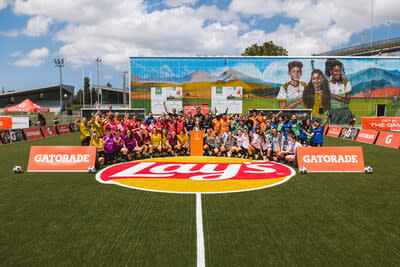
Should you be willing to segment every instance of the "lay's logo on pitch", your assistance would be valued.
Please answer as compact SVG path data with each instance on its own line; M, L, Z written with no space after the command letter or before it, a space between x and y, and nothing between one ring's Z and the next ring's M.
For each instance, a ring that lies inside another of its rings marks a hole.
M112 184L143 190L176 193L220 193L252 190L271 186L285 182L293 176L295 172L292 168L278 163L270 162L251 161L242 159L203 157L185 157L181 158L165 158L139 161L115 165L109 167L103 170L96 175L96 179L101 183Z

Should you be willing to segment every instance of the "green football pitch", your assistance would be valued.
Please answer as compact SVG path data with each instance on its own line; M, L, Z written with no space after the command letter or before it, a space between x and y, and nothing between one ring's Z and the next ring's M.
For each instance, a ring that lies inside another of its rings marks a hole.
M335 173L298 175L278 186L254 191L214 195L202 195L202 207L206 266L400 266L400 150L326 137L324 142L328 146L362 146L366 165L373 166L374 174L339 174ZM79 134L71 134L39 140L0 146L0 265L56 266L197 266L196 245L196 195L158 193L142 191L98 183L94 174L80 173L31 173L13 174L12 167L19 164L26 170L30 145L79 145Z

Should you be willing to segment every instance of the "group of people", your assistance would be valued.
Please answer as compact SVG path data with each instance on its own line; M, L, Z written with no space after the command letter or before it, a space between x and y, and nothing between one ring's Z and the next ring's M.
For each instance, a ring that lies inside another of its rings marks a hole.
M190 150L190 131L204 131L204 156L216 156L235 157L261 160L271 160L283 162L294 162L297 148L301 146L322 146L324 127L327 121L322 125L319 120L298 120L295 114L281 116L282 112L265 114L261 112L254 111L248 116L242 116L238 114L228 115L227 111L222 114L214 114L210 112L203 114L199 106L194 114L190 113L178 112L173 108L171 113L165 108L166 112L156 118L152 113L140 120L137 114L131 116L128 112L123 115L117 112L113 113L110 107L109 113L92 113L90 119L78 115L75 123L80 131L81 146L96 146L98 154L98 165L117 163L117 161L127 161L142 158L188 155Z

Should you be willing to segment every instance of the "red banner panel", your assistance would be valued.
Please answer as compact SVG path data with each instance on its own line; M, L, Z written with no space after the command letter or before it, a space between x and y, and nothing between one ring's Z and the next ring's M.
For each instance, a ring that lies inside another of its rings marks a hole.
M342 127L338 126L329 126L328 133L327 131L327 136L338 137L339 137L340 133L341 133Z
M400 129L400 117L363 117L362 120L362 129L380 130L385 131Z
M39 127L36 127L32 128L27 128L23 129L24 134L26 138L26 140L31 140L43 138L43 136Z
M379 133L378 131L365 129L360 129L360 130L356 139L356 141L368 143L373 144L375 141Z
M57 131L59 135L64 134L71 133L71 132L67 124L60 124L56 126Z
M304 167L306 168L308 172L364 172L364 164L362 147L298 147L297 150L297 154L298 164L299 168Z
M387 146L388 147L399 148L400 146L400 133L392 132L383 132L381 131L376 142L377 145Z
M56 130L54 126L42 126L40 127L42 132L45 137L53 136L57 135L57 134Z

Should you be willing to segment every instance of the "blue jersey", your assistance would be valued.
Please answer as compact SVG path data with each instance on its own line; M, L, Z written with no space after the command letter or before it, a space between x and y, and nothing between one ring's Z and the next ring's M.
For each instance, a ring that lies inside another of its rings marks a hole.
M286 139L288 137L286 132L287 130L291 130L292 125L291 121L286 122L288 123L283 123L282 132L283 130L283 135Z
M314 128L313 131L314 134L313 139L313 143L318 144L322 144L323 142L323 132L324 128L325 127L321 126L317 128Z
M301 139L302 140L307 138L307 135L303 132L306 130L302 127L301 129L300 127L300 132L299 139Z

